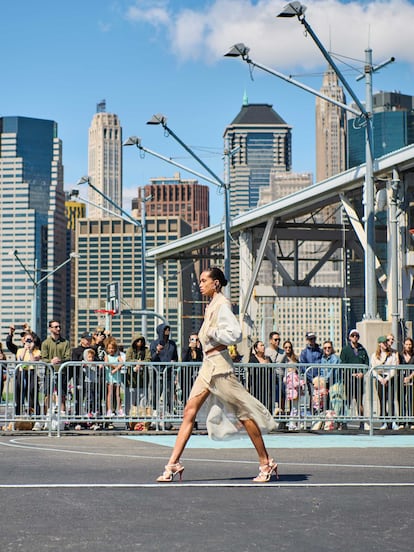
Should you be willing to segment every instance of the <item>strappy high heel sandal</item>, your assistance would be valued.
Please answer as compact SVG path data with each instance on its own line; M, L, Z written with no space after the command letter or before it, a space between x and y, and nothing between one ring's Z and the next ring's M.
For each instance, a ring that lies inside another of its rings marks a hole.
M275 475L276 479L279 479L278 472L278 467L277 463L275 463L273 459L269 459L268 464L260 465L259 472L258 476L253 479L253 482L266 483L270 480L273 475Z
M164 471L162 475L161 475L155 480L158 482L172 482L175 476L179 474L179 480L182 481L183 472L185 467L178 462L174 464L167 464Z

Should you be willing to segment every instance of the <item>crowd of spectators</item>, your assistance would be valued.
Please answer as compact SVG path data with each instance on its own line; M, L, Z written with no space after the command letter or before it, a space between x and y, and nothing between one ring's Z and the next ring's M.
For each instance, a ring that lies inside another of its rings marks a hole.
M105 427L105 423L97 423L100 418L150 415L161 402L165 412L176 412L178 403L183 404L187 398L184 390L191 387L184 375L185 368L162 370L179 360L177 343L171 338L171 327L167 324L158 325L156 338L148 343L143 335L136 335L124 354L123 347L104 328L99 327L93 332L85 331L74 348L62 334L59 321L49 321L49 336L42 341L25 323L20 333L20 343L15 336L15 327L11 327L6 339L6 348L15 356L16 364L13 379L14 415L38 416L59 408L61 416L70 415L81 420L75 427L81 429L84 425L83 418L87 415L93 428ZM378 336L376 351L370 357L361 342L358 330L354 329L349 332L347 345L337 354L331 340L326 340L319 346L315 332L306 332L304 348L297 354L290 339L281 342L280 332L271 331L266 345L261 339L254 342L247 355L242 356L234 345L228 349L235 365L235 372L243 384L292 431L299 429L300 414L305 409L313 417L318 416L340 420L328 426L348 430L348 418L360 418L360 429L369 429L366 399L369 393L374 396L378 417L384 421L380 429L405 429L414 411L413 391L414 377L414 344L411 338L405 339L401 353L394 349L394 335ZM197 333L192 333L188 339L188 346L183 349L181 362L196 365L202 361L203 355ZM7 380L7 365L5 353L0 343L1 397ZM35 369L40 364L46 364L52 375L40 380ZM59 372L61 394L57 398ZM367 375L370 368L373 377L368 380ZM396 368L406 364L408 369ZM197 372L193 369L192 382ZM66 369L58 372L63 364Z

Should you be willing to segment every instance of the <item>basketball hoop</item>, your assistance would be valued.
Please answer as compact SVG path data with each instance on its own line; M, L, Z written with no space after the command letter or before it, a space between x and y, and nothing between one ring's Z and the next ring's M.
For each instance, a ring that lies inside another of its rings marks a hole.
M114 316L116 313L117 312L113 310L101 309L96 309L94 312L98 314L105 314L103 315L109 314L110 316Z
M105 326L105 324L107 315L108 315L112 317L117 313L113 310L101 309L97 309L93 311L97 316L98 326L106 327Z

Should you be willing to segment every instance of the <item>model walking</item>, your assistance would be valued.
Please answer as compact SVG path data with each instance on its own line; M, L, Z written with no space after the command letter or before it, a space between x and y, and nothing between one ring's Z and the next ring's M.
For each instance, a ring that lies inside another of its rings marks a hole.
M205 311L204 321L199 333L199 337L204 353L204 358L199 374L195 381L185 408L183 418L172 453L162 475L157 478L157 482L171 482L177 474L182 479L184 467L180 462L180 458L191 435L197 414L210 393L221 402L243 425L251 440L258 454L260 467L258 476L252 480L261 483L268 482L274 473L277 477L277 465L269 456L262 437L262 431L272 431L276 425L269 411L244 388L233 373L233 366L227 347L241 341L241 331L239 323L232 312L229 300L220 292L227 283L223 273L219 268L214 267L203 272L200 277L200 292L211 300Z

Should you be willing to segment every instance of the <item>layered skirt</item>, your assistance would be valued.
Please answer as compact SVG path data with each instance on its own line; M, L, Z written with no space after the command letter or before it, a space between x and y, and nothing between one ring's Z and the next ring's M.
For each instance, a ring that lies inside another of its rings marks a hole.
M216 440L221 440L238 437L245 430L241 422L245 420L254 420L263 434L276 429L276 424L272 416L265 406L248 392L234 375L232 362L226 350L205 358L199 373L194 383L188 401L207 390L211 393L205 403L208 412L206 422L209 438Z

